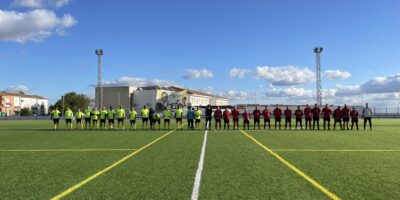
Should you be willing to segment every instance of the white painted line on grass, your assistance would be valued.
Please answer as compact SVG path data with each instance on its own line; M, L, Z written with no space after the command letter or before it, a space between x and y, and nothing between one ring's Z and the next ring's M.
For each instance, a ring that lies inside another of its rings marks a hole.
M205 131L203 143L201 151L200 159L198 164L198 168L196 174L193 188L192 193L191 200L198 200L199 196L200 186L203 167L204 162L206 145L207 141L208 129L205 130ZM208 124L207 122L207 126L208 128Z

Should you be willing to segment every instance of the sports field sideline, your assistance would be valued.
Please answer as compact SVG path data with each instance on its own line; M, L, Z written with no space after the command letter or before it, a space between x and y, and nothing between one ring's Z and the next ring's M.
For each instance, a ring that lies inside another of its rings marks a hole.
M75 131L52 131L52 121L0 121L0 199L186 199L195 198L197 194L200 199L363 199L398 199L400 193L400 120L383 120L374 119L373 131L283 131L268 130L224 131L209 130L205 141L205 130L197 131L144 131L140 130L132 131Z

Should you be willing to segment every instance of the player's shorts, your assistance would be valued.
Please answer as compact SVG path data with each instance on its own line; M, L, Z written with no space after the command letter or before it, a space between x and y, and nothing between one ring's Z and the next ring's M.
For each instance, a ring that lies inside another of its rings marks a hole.
M244 124L249 124L249 120L244 120Z
M91 119L89 118L85 118L85 122L88 123L90 123Z
M53 119L53 123L56 124L58 124L59 123L59 119Z
M311 121L313 119L311 118L305 118L305 121Z
M200 123L201 121L201 119L196 119L195 121L196 123Z
M221 123L221 119L216 119L214 120L218 123Z
M327 121L331 121L331 118L330 117L326 117L322 120Z
M270 122L271 121L270 118L264 118L264 122Z
M114 122L114 119L110 119L107 121L111 124L114 124L115 120Z
M144 122L148 122L149 119L147 118L142 118L143 123Z
M164 119L164 123L170 123L170 119Z
M230 120L228 119L224 119L224 123L227 124L225 123L230 123Z
M210 116L206 116L205 120L207 121L211 121L212 119L212 117Z
M124 122L124 118L118 118L117 121L120 122Z
M296 122L302 122L302 118L296 118Z
M100 119L100 123L105 123L106 121L106 119Z
M285 122L291 122L291 118L285 118Z
M337 122L341 123L343 121L340 119L334 119L335 124Z
M358 118L352 118L351 122L352 121L353 122L357 122L358 124Z
M239 122L239 119L233 119L233 122Z
M72 119L66 119L66 123L71 123L72 121Z
M254 119L254 123L260 123L260 119L258 118L256 119Z
M97 123L99 121L97 119L93 119L92 121L93 123Z
M182 118L176 118L176 122L182 122Z
M281 122L281 118L275 118L276 123L277 122Z
M136 122L136 120L130 120L131 125L132 124L135 124Z
M77 124L78 123L82 123L82 118L78 119L76 119Z
M319 121L321 119L318 117L313 117L313 121Z
M348 122L349 120L349 118L347 117L345 118L343 118L344 123L345 122Z
M155 121L152 122L160 124L161 122L161 120L159 119L155 120L156 119L152 119Z

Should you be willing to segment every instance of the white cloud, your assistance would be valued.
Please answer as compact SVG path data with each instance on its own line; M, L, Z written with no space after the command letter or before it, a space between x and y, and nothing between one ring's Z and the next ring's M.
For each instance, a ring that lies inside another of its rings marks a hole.
M55 33L63 33L65 29L73 26L78 23L75 18L68 14L66 14L62 17L58 17L53 11L40 9L36 9L31 11L25 12L8 11L4 10L0 10L0 40L12 41L17 42L23 43L29 41L39 42Z
M351 77L351 75L348 71L332 70L326 70L324 73L325 76L329 79L347 79L347 78Z
M254 96L249 94L248 92L241 91L229 90L223 93L220 93L217 95L225 97L232 100L248 100L254 98Z
M400 73L396 74L382 77L377 77L365 83L361 84L361 89L363 93L389 93L400 92Z
M196 70L198 69L189 69L187 70L186 71L186 72L184 76L185 79L191 79L208 78L212 78L214 76L212 72L206 69Z
M144 78L123 76L119 78L118 79L105 81L103 83L104 86L128 86L139 87L156 85L163 86L175 86L179 85L177 83L173 81L156 79L149 80Z
M25 93L30 91L32 90L28 87L24 85L13 85L9 86L6 90L5 88L5 91L10 92L23 92Z
M294 87L276 88L278 87L269 86L267 89L266 95L270 97L296 97L307 98L311 98L315 96L315 91L310 89L300 88Z
M232 68L229 72L229 76L232 77L244 78L247 74L251 73L251 70L249 69L236 68Z
M256 68L256 78L261 79L265 79L269 81L274 85L292 85L309 83L310 82L315 81L315 73L312 71L307 67L288 66L274 67L264 66L260 66Z
M64 6L70 3L71 0L15 0L12 4L12 6L16 7L35 8L41 8L52 7L59 8Z

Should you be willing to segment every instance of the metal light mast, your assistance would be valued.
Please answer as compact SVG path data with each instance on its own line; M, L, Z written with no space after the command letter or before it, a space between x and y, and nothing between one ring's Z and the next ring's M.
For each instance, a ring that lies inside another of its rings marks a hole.
M316 88L317 104L318 102L319 106L322 106L322 102L321 79L321 73L320 56L321 52L322 54L323 48L321 47L316 47L314 48L314 52L316 55Z
M100 108L104 107L103 106L103 95L102 78L102 61L101 59L104 54L102 49L97 49L95 52L98 57L98 80L97 84L98 92L98 96L97 106Z

